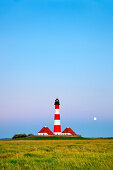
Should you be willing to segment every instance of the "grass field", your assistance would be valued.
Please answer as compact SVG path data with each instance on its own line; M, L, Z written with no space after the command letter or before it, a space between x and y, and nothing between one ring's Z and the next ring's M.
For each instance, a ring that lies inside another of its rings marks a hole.
M9 169L13 170L14 169L29 169L78 169L95 169L100 170L113 169L113 139L94 139L86 140L88 139L81 140L75 139L77 140L0 140L0 170L5 169L9 170Z

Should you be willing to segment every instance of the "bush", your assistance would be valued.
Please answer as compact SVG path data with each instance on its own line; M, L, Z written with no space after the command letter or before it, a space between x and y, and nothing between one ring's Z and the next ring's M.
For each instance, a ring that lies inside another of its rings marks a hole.
M28 136L25 134L16 134L11 138L13 139L26 137Z
M29 138L31 136L35 136L32 134L28 134Z

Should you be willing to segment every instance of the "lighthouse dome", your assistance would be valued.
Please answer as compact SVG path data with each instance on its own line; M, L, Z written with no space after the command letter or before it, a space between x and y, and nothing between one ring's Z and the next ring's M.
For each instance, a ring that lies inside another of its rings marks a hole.
M58 98L56 98L54 105L60 105L60 103Z

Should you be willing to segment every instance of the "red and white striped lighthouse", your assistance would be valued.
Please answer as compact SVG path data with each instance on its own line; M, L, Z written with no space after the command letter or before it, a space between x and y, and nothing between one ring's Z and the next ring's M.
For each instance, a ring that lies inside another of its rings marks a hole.
M60 118L59 108L60 102L59 104L59 100L58 97L55 101L54 106L55 104L55 109L54 122L54 134L57 135L61 135L61 131Z

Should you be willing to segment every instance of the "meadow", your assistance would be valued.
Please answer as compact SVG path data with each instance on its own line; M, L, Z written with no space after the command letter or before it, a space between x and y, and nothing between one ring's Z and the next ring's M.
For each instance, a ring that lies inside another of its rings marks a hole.
M93 169L91 170L96 169L98 170L103 169L103 170L108 169L113 169L113 139L92 139L88 140L88 139L81 140L75 139L77 140L0 140L0 170L10 169L11 170L15 169L20 170L26 169L30 170L39 169Z

